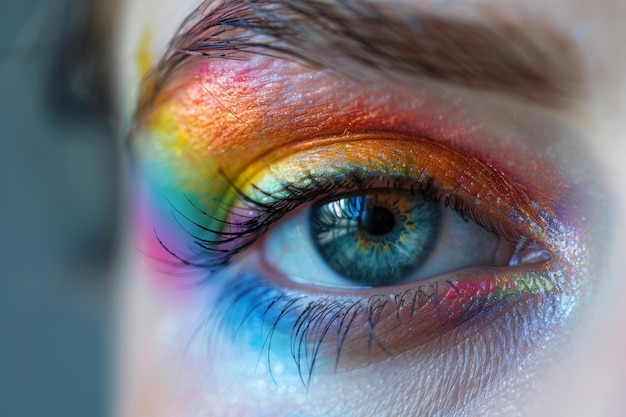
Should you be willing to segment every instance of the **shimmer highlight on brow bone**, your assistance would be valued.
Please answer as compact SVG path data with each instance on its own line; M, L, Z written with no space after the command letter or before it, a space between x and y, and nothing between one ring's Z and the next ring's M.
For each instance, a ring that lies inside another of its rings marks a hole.
M171 42L167 52L153 72L146 77L138 110L139 118L146 113L153 102L182 67L202 59L244 59L252 53L293 60L314 68L330 68L356 79L376 79L409 84L416 79L426 78L487 91L499 91L544 104L560 106L581 94L580 69L572 40L537 21L516 23L499 16L488 17L486 22L472 22L416 11L399 4L375 4L338 0L309 0L303 1L281 0L207 0L186 19Z

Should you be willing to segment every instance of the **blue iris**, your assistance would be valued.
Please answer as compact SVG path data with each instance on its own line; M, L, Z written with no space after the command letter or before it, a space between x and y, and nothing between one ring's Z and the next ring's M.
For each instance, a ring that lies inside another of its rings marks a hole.
M340 275L360 285L369 286L392 285L407 279L430 255L438 239L441 221L441 208L439 204L424 200L421 196L405 191L375 190L315 205L311 211L309 224L312 241L323 260Z

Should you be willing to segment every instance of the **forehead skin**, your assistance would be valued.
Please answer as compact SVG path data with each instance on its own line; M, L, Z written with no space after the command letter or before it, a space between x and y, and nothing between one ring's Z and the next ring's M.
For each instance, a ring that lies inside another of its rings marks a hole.
M590 149L590 158L601 162L599 183L606 183L612 204L616 208L613 241L606 245L606 274L592 304L593 310L580 326L581 340L560 353L571 366L535 383L542 387L528 415L619 415L626 407L622 392L626 386L626 360L622 357L626 349L626 303L620 302L622 295L626 293L626 280L621 272L626 270L626 259L620 255L626 253L626 193L621 179L626 177L626 84L626 54L622 53L626 38L623 23L626 19L626 2L615 0L592 2L585 0L544 0L522 1L483 0L454 2L427 0L385 0L385 4L406 3L419 10L424 9L447 15L458 15L470 19L479 19L486 14L506 16L514 21L538 15L557 30L578 37L588 96L570 112L561 115L584 133L582 137ZM118 104L127 120L132 113L140 78L137 57L142 44L157 58L164 52L169 41L184 18L198 6L198 0L119 0L114 39ZM135 292L137 288L123 287L126 299L141 298ZM128 409L129 404L123 404L121 409ZM505 403L516 399L501 399ZM126 375L123 369L119 377Z

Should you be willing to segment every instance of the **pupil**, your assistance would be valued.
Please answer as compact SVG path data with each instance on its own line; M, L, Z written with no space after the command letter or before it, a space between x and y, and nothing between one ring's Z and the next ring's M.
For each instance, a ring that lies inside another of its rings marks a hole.
M374 207L364 211L361 216L361 227L368 233L372 235L385 235L393 230L395 223L395 218L392 212L383 207Z

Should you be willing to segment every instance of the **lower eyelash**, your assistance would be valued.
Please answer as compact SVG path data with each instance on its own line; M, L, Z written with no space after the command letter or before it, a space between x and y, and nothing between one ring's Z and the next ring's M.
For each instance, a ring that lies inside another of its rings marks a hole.
M467 274L463 279L434 282L392 294L357 296L310 295L288 291L269 283L253 271L225 271L223 286L218 295L209 320L212 331L217 331L229 338L233 346L249 345L259 350L259 361L265 361L272 377L272 358L290 356L303 385L309 387L315 369L322 362L326 368L337 370L344 352L349 350L345 360L358 361L365 356L389 357L410 348L409 344L422 345L439 337L462 324L480 316L480 324L486 324L497 316L500 309L525 296L549 294L555 284L550 275L543 272L524 272L524 278L505 277L502 281L495 271L483 276ZM406 334L398 340L395 334L398 330Z
M347 301L340 303L330 297L320 298L314 301L307 301L307 296L288 294L274 286L266 284L260 277L249 273L229 279L229 285L225 287L217 298L219 301L215 307L213 320L209 322L218 323L219 328L229 336L233 342L244 333L248 338L252 332L251 344L260 344L259 359L265 358L271 374L272 366L272 350L275 335L288 335L289 352L303 385L309 386L318 355L331 324L341 316L341 312L355 311L354 316L363 309L362 300ZM344 313L345 323L339 327L346 335L353 321ZM335 363L338 364L344 338L339 338Z

